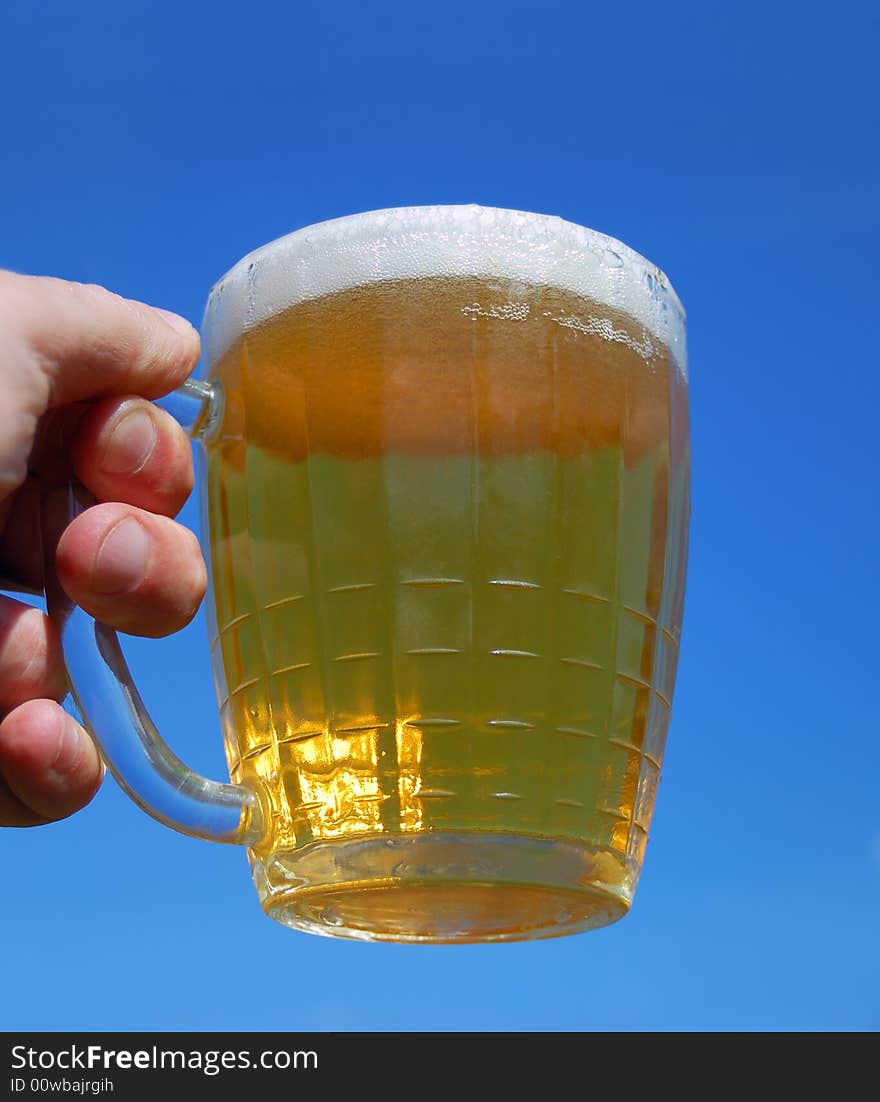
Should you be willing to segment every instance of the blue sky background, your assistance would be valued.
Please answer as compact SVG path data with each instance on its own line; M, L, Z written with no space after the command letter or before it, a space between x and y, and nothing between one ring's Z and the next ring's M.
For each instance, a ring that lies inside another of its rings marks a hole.
M877 522L878 367L877 329L880 168L880 17L873 3L567 2L523 0L433 4L84 2L6 0L0 12L0 266L94 282L199 319L209 285L250 248L303 225L360 210L407 204L473 202L552 213L615 235L664 267L688 309L692 388L693 490L692 550L682 655L672 727L646 867L631 916L607 930L551 942L465 948L356 945L294 934L261 916L242 852L178 837L140 814L110 782L86 812L47 829L0 831L0 943L3 947L2 1030L866 1030L880 1027L880 882ZM167 642L133 642L126 647L160 729L187 762L217 777L225 772L202 617Z

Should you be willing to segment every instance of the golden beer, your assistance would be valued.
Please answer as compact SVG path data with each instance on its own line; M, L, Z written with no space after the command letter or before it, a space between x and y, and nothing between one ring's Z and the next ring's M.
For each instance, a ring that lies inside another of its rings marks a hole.
M212 649L231 778L257 787L270 811L272 833L250 854L263 905L273 917L316 932L415 941L507 940L587 929L619 918L630 905L645 849L670 715L683 602L688 506L686 379L660 327L564 285L507 274L432 273L356 283L289 303L241 328L210 366L224 394L224 416L208 441L207 497L216 621Z

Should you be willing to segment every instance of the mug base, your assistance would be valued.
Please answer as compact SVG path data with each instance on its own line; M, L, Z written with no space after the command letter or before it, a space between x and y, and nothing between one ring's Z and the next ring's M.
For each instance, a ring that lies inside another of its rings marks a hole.
M439 832L419 835L387 835L323 841L255 860L255 878L267 916L285 925L317 935L374 941L433 943L503 942L561 936L603 927L622 918L630 906L636 875L618 855L569 840L523 836Z

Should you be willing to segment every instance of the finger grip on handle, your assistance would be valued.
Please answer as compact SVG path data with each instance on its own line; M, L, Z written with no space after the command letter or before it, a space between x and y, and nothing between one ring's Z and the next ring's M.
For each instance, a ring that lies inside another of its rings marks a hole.
M257 845L265 833L265 816L257 793L245 786L213 781L192 772L162 740L134 684L115 631L98 622L71 600L59 584L55 570L55 550L62 530L77 515L94 502L82 487L73 483L65 490L56 489L44 495L42 513L46 597L49 614L59 631L71 690L85 725L99 747L108 768L122 788L147 813L164 824L187 835L224 843Z

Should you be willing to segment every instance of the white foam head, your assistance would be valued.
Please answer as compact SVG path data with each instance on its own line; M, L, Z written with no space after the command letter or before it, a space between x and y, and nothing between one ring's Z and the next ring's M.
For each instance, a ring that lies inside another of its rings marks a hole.
M382 281L443 276L492 276L557 287L631 316L668 348L682 371L685 367L684 310L664 273L629 247L608 236L553 216L470 205L396 208L357 214L306 227L258 248L239 261L211 290L204 317L205 351L211 364L242 334L296 303L353 287ZM592 318L601 327L604 319Z

